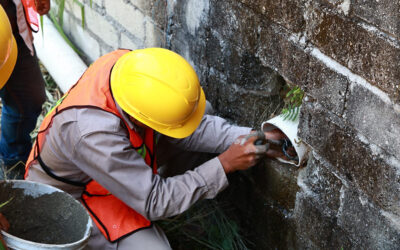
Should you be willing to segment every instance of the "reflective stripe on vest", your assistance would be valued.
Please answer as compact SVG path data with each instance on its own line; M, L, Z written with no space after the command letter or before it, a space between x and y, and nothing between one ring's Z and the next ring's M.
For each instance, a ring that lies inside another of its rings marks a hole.
M64 179L53 174L40 157L40 151L46 138L47 131L51 124L54 117L65 110L72 108L97 108L111 113L119 117L128 131L130 141L135 150L142 156L147 164L153 168L153 173L157 173L157 169L154 148L155 140L154 131L148 127L145 131L144 141L134 130L130 129L128 125L119 113L111 93L110 86L110 74L113 66L118 59L130 50L118 50L101 57L96 62L92 64L77 83L63 96L62 101L57 104L46 116L41 125L34 145L27 162L25 178L33 161L37 159L44 170L52 177L69 184L82 186L86 187L81 197L82 201L101 232L110 242L114 242L121 238L137 231L151 226L151 222L121 201L93 179L87 183L79 183Z

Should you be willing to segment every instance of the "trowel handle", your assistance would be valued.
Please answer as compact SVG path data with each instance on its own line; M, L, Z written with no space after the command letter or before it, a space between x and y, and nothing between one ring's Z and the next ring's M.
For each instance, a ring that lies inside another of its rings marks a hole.
M257 138L254 142L254 145L261 145L265 144L265 134L261 131L255 131L257 132L253 132L245 136L242 140L240 144L243 145L244 145L244 143L252 137L256 137Z
M278 140L272 139L267 139L267 142L274 145L278 146L282 146L284 143L285 139Z

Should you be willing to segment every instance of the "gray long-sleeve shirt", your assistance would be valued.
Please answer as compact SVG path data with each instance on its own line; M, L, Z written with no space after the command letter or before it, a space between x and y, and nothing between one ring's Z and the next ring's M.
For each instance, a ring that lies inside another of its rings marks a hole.
M56 116L46 135L41 154L42 159L55 175L71 180L83 182L94 179L109 191L149 220L155 220L179 214L187 209L199 199L213 198L228 185L227 179L221 164L216 157L191 170L180 175L164 178L157 174L153 174L152 169L145 163L143 159L133 148L130 143L128 134L118 117L102 110L87 108L65 110ZM183 139L175 139L161 135L156 148L158 159L168 158L177 148L189 151L220 153L226 150L233 141L239 136L250 132L251 128L232 126L225 120L216 116L204 115L199 127L191 136ZM37 181L55 186L79 198L83 188L70 185L56 180L46 174L36 161L29 170L28 180ZM134 126L124 113L124 119L130 127L136 129L139 134L141 129Z

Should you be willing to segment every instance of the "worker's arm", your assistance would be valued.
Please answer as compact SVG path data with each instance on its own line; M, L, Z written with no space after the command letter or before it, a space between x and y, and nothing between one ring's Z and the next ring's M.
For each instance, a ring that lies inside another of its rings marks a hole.
M75 152L72 158L75 164L79 166L85 173L97 181L108 190L127 204L146 217L151 220L155 220L172 216L183 212L199 199L214 198L228 183L223 169L218 159L214 158L198 167L193 171L188 171L181 175L168 178L162 178L158 175L153 174L151 169L131 146L129 140L119 132L115 133L106 133L100 132L84 135L80 141L76 146Z
M259 159L263 156L274 157L283 157L283 154L280 149L271 147L268 151L262 150L263 147L256 147L254 144L256 137L251 138L242 144L234 143L239 138L249 134L253 131L251 128L232 125L224 119L216 116L209 115L205 115L198 127L192 135L183 139L178 139L168 138L167 140L171 143L176 145L182 149L189 151L196 151L212 153L223 153L217 157L221 162L226 173L230 173L239 170L244 170L256 164ZM264 133L267 139L279 140L286 137L279 129Z
M42 151L43 161L49 165L55 173L69 179L76 180L84 180L89 176L94 179L129 206L151 220L169 217L183 212L198 200L203 199L213 198L228 185L227 179L222 166L216 157L198 167L193 171L188 171L181 175L168 178L162 178L158 175L153 174L151 169L131 145L125 128L121 126L121 120L110 113L93 109L79 110L71 109L61 113L54 119ZM72 165L68 168L79 168L82 172L81 176L77 179L76 170L73 176L64 176L65 162Z
M54 119L51 127L46 135L46 140L42 148L41 158L58 176L75 181L87 181L89 177L94 179L129 206L149 219L154 220L171 216L181 213L187 209L194 203L201 199L213 198L229 184L220 160L216 157L194 169L183 174L169 178L162 178L158 175L154 175L151 168L147 165L139 154L134 150L129 141L126 129L122 126L119 118L108 112L95 109L70 109L59 114ZM39 166L29 171L28 179L35 180L32 175L39 171L43 172ZM43 182L49 182L50 177L44 173L35 175ZM63 189L69 189L68 184L63 184Z
M247 127L234 126L224 119L220 117L211 115L204 115L204 116L200 124L193 134L186 138L180 139L168 138L168 141L176 145L180 148L185 150L212 153L221 153L227 150L239 136L249 134L252 129Z

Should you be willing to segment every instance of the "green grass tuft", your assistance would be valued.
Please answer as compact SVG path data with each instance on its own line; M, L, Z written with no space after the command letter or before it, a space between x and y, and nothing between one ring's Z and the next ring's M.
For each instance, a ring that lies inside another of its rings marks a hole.
M156 222L162 227L171 243L173 249L184 249L201 250L205 249L220 250L243 250L248 249L245 242L249 243L244 239L240 233L240 229L237 223L228 217L225 212L227 206L222 203L215 200L205 200L199 202L183 214L162 221Z

